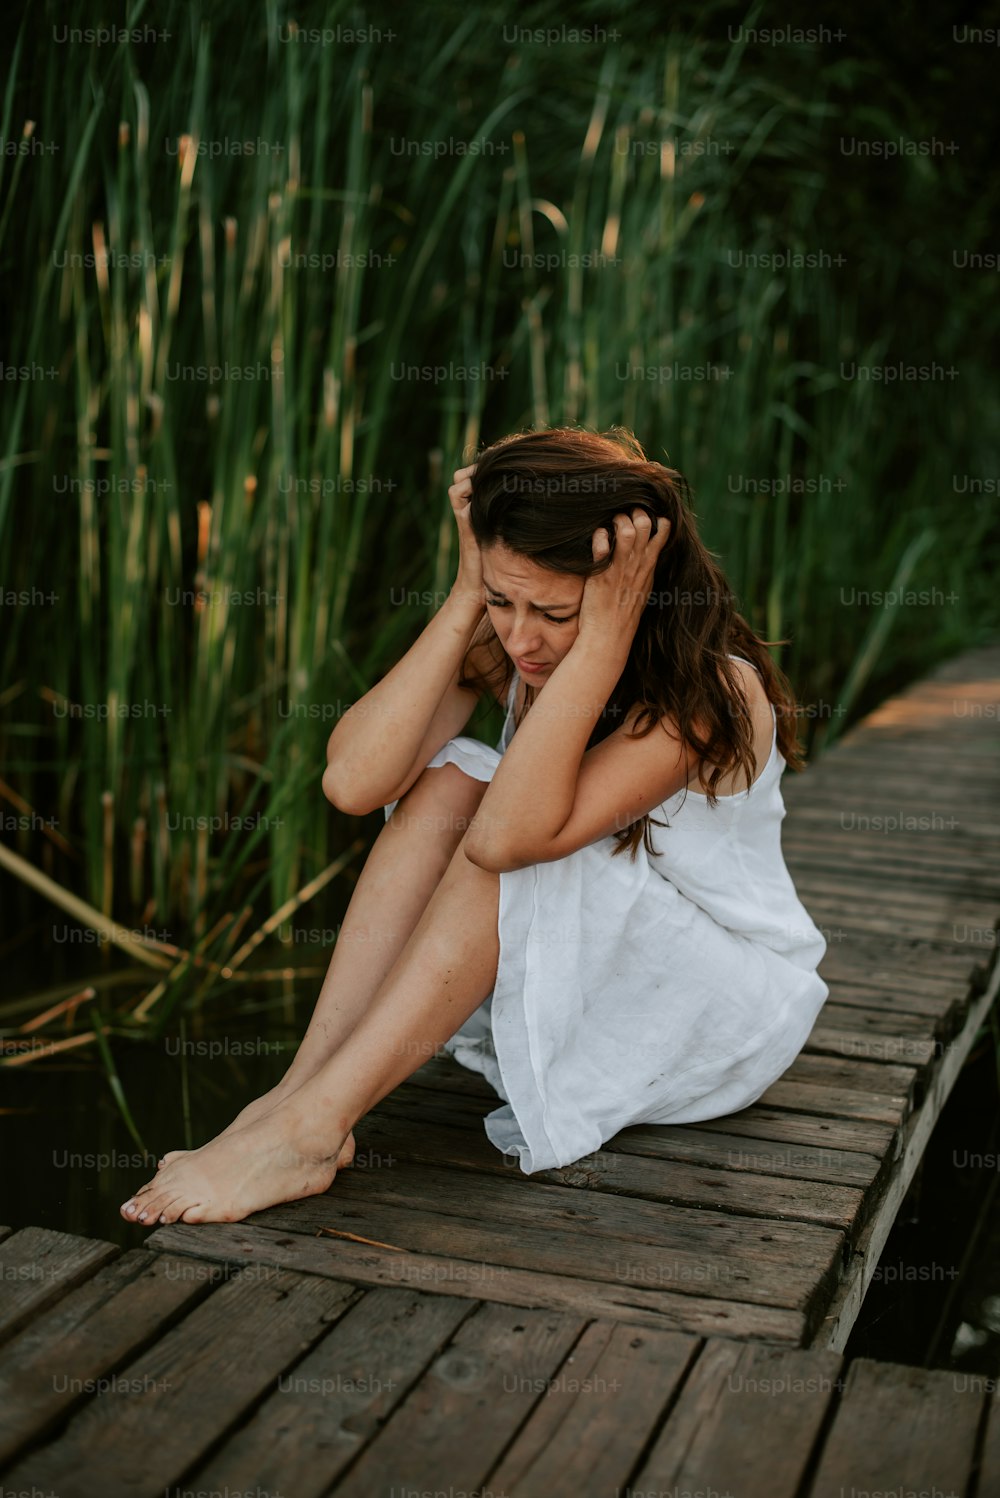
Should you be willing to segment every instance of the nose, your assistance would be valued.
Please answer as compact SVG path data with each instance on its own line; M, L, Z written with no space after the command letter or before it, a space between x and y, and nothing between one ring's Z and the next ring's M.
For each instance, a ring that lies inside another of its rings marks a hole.
M520 632L520 626L516 625L512 628L507 641L508 650L511 655L519 657L530 657L538 647L540 636L536 625L534 635L528 632L527 625L532 621L524 621L525 632L523 637Z

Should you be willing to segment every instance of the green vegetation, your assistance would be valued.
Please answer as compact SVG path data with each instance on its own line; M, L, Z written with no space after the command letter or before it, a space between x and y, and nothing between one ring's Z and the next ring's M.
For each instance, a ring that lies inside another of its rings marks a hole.
M174 1011L232 992L222 970L287 972L291 913L315 893L346 894L367 842L320 795L326 741L337 715L400 657L449 587L456 559L446 481L481 441L532 423L624 424L692 481L699 523L756 629L770 640L804 707L804 741L814 754L891 687L998 628L996 499L998 403L989 363L998 315L988 271L956 268L954 252L983 250L998 187L972 197L976 137L955 154L846 155L843 143L951 140L945 102L965 56L939 61L938 94L900 88L872 54L835 45L765 48L726 35L762 19L727 6L672 12L673 24L620 7L620 39L547 45L508 36L518 28L566 24L551 5L374 5L238 6L227 0L132 7L133 39L73 41L73 29L96 26L89 6L40 2L25 17L3 97L0 257L12 308L3 361L28 376L5 379L0 431L0 583L9 602L3 612L3 813L24 819L0 846L8 907L29 934L42 898L92 927L151 928L154 937L118 936L133 958L123 1009L109 970L92 990L103 1030L162 1029ZM80 996L71 983L5 1006L20 1018ZM851 379L846 369L937 365L935 379ZM610 27L615 7L583 4L573 25ZM482 709L469 730L493 735L498 717ZM400 377L411 366L446 368L444 378ZM930 599L893 602L904 588Z

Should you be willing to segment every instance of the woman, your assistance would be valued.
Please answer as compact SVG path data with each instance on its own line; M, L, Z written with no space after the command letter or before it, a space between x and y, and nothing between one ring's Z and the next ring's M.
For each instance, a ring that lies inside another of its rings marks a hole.
M829 992L816 970L827 944L797 898L780 849L781 770L801 768L794 701L767 651L735 608L723 576L698 536L683 478L647 458L632 435L618 428L604 434L562 428L514 435L489 447L449 490L460 538L459 574L444 604L400 662L340 719L330 738L323 788L330 802L358 816L383 808L386 820L354 891L309 1028L285 1079L203 1149L166 1155L156 1177L122 1207L124 1217L141 1223L235 1221L271 1204L325 1191L353 1155L355 1122L442 1046L490 1080L504 1104L485 1119L489 1138L530 1172L576 1161L629 1124L703 1121L747 1107L793 1062ZM460 733L487 692L508 707L496 749Z

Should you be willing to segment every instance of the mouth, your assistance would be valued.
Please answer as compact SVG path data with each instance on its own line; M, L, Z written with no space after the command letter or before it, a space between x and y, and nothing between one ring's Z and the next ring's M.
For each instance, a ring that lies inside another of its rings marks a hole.
M520 669L531 672L537 672L546 668L547 663L543 662L531 662L515 657L515 665Z

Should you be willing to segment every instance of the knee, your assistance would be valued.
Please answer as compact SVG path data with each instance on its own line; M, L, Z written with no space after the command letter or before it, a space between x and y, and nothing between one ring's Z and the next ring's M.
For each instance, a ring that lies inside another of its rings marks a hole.
M440 766L424 768L419 780L424 780L453 799L458 798L480 801L485 793L489 782L480 780L466 772L452 761Z
M466 833L487 788L488 782L479 781L452 763L424 770L398 803L391 820L402 810L404 816L400 820L417 818L429 829L460 839Z

